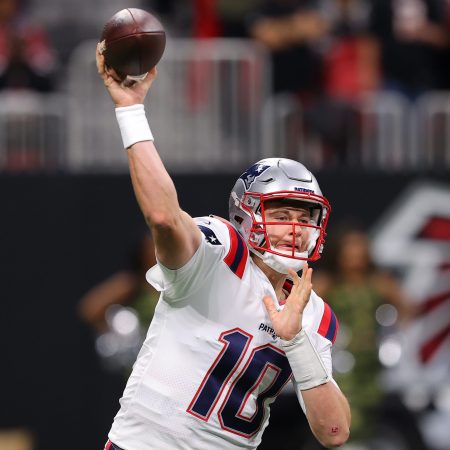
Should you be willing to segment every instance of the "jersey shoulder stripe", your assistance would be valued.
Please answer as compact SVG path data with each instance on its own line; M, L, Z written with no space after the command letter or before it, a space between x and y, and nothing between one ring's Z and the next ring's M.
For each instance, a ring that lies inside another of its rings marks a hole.
M335 342L339 326L337 318L335 314L329 305L324 301L324 310L322 318L318 329L318 333L333 343Z
M245 242L243 238L239 233L233 226L233 225L224 219L220 218L221 221L227 226L230 238L230 247L228 252L224 259L224 261L232 271L237 276L242 279L246 265L249 254L249 251Z

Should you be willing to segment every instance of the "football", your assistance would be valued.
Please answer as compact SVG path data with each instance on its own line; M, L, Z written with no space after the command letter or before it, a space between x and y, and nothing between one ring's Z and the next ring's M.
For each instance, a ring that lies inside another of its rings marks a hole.
M144 75L158 63L162 56L165 48L166 40L165 30L159 20L147 11L135 8L127 8L116 13L105 25L101 36L102 50L106 65L115 70L116 74L123 80L128 76L137 78Z

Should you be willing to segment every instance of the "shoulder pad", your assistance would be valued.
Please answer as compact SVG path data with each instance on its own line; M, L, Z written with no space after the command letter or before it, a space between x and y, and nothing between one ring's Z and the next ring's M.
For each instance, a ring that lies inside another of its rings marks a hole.
M337 336L339 325L338 320L335 314L330 306L325 302L323 302L324 308L322 318L319 325L317 332L324 337L333 343L335 342Z
M230 222L218 217L203 217L194 219L204 235L207 242L212 245L220 245L225 246L226 254L223 260L234 274L240 278L243 276L249 255L249 251L243 238Z
M305 324L308 329L324 337L332 343L335 342L339 326L337 318L335 314L329 305L312 290L311 296L304 313L305 315Z

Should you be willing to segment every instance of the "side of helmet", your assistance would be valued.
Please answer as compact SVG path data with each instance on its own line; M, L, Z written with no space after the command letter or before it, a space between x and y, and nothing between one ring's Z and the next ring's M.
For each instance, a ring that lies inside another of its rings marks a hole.
M245 239L250 250L255 254L261 257L267 253L280 254L271 247L266 230L267 223L264 212L266 202L273 200L297 202L311 211L311 221L308 225L302 224L302 227L309 227L310 240L306 254L298 254L293 252L292 255L279 254L283 257L302 261L313 261L319 259L322 251L326 233L326 226L331 208L327 199L323 196L317 181L311 172L302 164L293 160L282 158L268 158L259 161L247 169L237 180L231 192L229 202L229 216L232 223ZM293 229L301 224L292 224Z

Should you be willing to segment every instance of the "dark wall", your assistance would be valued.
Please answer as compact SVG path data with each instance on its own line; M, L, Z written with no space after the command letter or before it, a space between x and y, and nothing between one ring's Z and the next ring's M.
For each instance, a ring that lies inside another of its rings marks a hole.
M118 399L123 386L122 378L106 374L100 367L93 350L93 337L90 330L77 317L76 306L79 299L90 287L126 264L132 248L145 225L135 200L128 176L2 176L0 182L1 316L0 320L2 404L0 408L0 428L22 426L32 428L38 439L39 449L52 450L98 450L102 447L113 416L118 408ZM342 218L353 217L369 228L391 202L414 178L410 176L345 173L318 173L321 188L333 205L329 234ZM182 207L193 215L215 214L226 216L229 191L235 180L230 176L181 176L174 179Z

